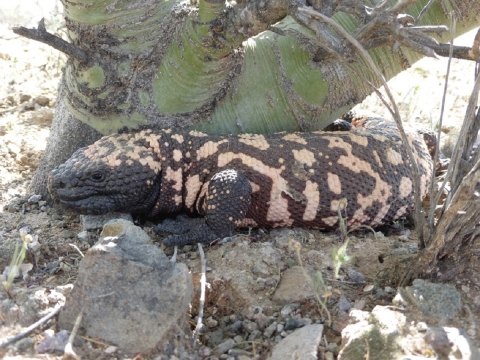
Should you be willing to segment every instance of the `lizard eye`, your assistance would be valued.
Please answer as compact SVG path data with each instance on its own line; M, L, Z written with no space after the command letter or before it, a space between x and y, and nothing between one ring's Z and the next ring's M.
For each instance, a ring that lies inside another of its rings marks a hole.
M99 171L94 172L91 176L91 179L95 181L102 181L104 177L104 176L103 172Z

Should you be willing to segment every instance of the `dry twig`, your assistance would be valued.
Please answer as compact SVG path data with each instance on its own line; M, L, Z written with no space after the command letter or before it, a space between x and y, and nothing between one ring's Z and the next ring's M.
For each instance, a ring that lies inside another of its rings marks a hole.
M200 256L202 267L201 277L200 279L201 291L200 295L199 308L198 317L193 339L193 348L195 348L199 333L202 327L203 314L204 310L205 301L206 283L206 264L205 255L201 243L198 243L198 248Z
M0 348L5 348L10 345L20 340L28 335L34 330L45 323L56 315L57 315L63 305L63 304L58 303L55 307L52 312L42 318L30 326L14 337L1 344L0 343Z

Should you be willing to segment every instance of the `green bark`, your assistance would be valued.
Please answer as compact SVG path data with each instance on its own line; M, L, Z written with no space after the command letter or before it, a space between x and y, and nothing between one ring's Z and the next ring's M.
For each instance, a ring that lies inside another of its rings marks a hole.
M322 128L368 95L372 90L359 75L334 58L318 62L313 60L318 47L315 34L297 23L289 16L284 16L274 27L283 31L284 36L267 30L250 37L234 30L239 17L229 17L231 10L226 4L201 1L198 9L184 6L173 0L147 3L84 0L74 3L65 3L65 12L70 37L75 45L85 50L91 56L88 65L69 60L65 75L68 92L68 109L73 116L104 134L112 133L124 126L135 127L142 124L155 124L162 127L183 126L214 132L261 132L310 130ZM385 47L369 51L387 78L394 76L420 58L419 54L404 48L394 50ZM424 24L447 24L445 12L437 2L429 11L423 20ZM350 15L339 13L333 16L343 27L352 32L359 26ZM378 80L371 77L359 58L352 66L361 74L378 86ZM457 33L463 33L478 23L478 18L473 17L463 19ZM409 12L416 16L425 4L426 0L410 7ZM468 6L458 0L446 2L449 7Z

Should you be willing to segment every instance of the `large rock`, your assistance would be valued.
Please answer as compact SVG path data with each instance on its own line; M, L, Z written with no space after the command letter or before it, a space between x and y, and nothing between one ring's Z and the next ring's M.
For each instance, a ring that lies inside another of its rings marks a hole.
M318 346L322 337L323 325L317 324L311 324L313 325L308 325L297 330L292 333L279 342L273 349L272 354L269 360L282 360L286 359L307 360L317 360L317 356Z
M404 360L414 353L420 358L453 359L471 360L480 358L480 353L463 330L449 327L430 327L424 322L417 322L408 318L401 309L384 306L376 306L371 313L354 309L350 311L350 324L342 332L342 345L338 356L338 360L363 360L367 358L371 360L398 359Z
M76 283L59 317L59 328L71 329L79 313L83 310L83 319L80 326L86 336L102 339L119 347L130 354L135 354L155 347L162 352L167 352L167 347L172 348L172 343L186 326L186 316L193 291L190 275L185 265L172 263L158 247L149 244L150 240L146 233L128 221L119 218L105 224L101 237L97 244L88 251L80 266Z
M232 307L243 313L247 313L250 306L257 306L260 302L264 309L278 307L268 299L279 280L279 273L285 269L284 253L268 242L251 243L240 237L232 243L223 244L218 247L209 249L207 256L207 262L211 268L207 276L210 286L207 290L207 304L215 305L217 309L231 311ZM200 259L189 262L190 269L201 269ZM192 306L194 313L198 307L198 296L194 295ZM195 285L199 284L200 274L193 274ZM271 314L272 310L267 312Z
M282 305L305 300L314 296L314 291L310 273L305 269L300 266L294 266L285 270L279 285L274 294L272 300L277 303Z
M404 288L399 288L398 292L393 301L393 305L404 307L411 311L416 309L420 310L423 315L433 317L440 320L445 320L453 317L461 307L461 295L453 286L446 284L441 284L431 283L421 279L417 279L413 281L412 285Z

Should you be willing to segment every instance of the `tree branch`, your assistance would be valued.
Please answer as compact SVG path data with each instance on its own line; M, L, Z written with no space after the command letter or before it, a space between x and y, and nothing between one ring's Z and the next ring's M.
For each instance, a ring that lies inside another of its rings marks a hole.
M24 27L16 27L12 28L14 33L24 37L44 43L66 54L66 55L79 61L82 63L87 63L89 59L87 53L80 49L76 47L72 44L46 31L44 20L44 18L42 18L39 23L37 28L28 29Z

